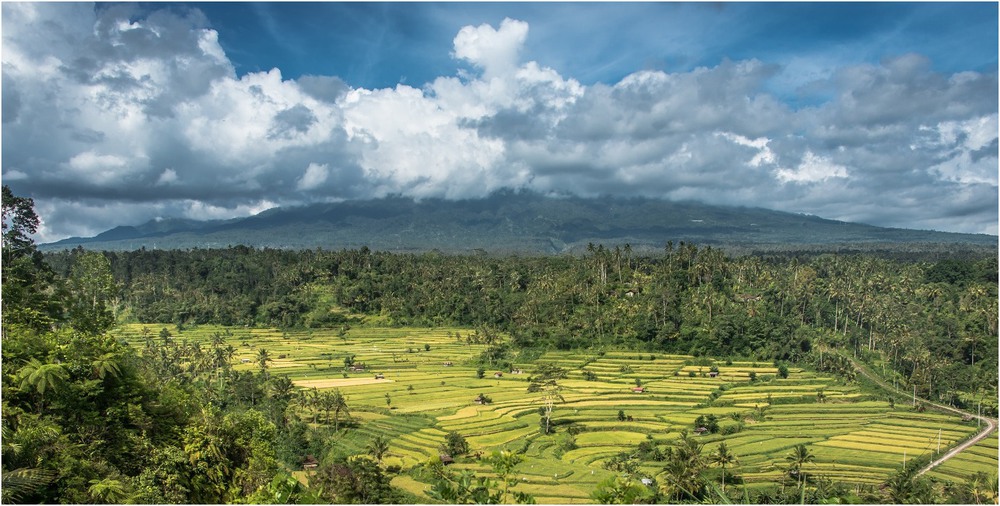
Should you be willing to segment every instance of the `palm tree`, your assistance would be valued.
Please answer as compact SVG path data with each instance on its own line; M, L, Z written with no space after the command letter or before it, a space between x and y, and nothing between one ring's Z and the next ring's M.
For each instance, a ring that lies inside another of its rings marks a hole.
M108 352L96 358L92 361L92 365L95 375L102 380L109 374L116 379L121 372L117 356L112 352Z
M0 502L7 503L21 503L25 497L48 486L56 476L52 471L34 467L18 467L5 470L0 474ZM23 444L22 432L40 431L45 434L55 436L56 430L52 427L29 427L30 423L21 423L17 431L11 433L5 422L0 428L0 441L2 441L2 453L5 459L4 463L10 467L15 467L19 464L33 465L29 463L33 459L26 446L34 446Z
M120 480L110 478L106 478L101 480L90 480L90 486L87 493L98 503L109 504L121 503L126 499L128 494L124 485Z
M48 486L55 479L55 473L51 471L35 468L20 468L15 470L5 471L0 475L2 482L0 485L0 495L3 503L14 503L21 502L24 496L31 494Z
M722 442L711 456L711 462L720 465L722 468L722 491L725 492L725 473L727 465L738 463L737 457L732 453L730 451L724 442Z
M382 435L377 435L367 446L366 448L370 453L380 463L389 449L389 440Z
M803 478L802 467L806 464L814 461L815 457L804 444L798 444L786 458L786 460L790 462L790 470L794 471L797 477L799 487L802 488Z
M258 351L257 363L261 370L264 380L266 382L268 378L267 369L268 367L267 362L271 361L269 354L266 349L262 348Z
M33 389L39 394L39 411L44 407L45 395L45 391L57 388L63 384L69 377L69 373L63 364L56 363L41 363L37 358L31 358L29 362L18 371L17 376L20 380L19 387L23 390Z
M341 412L349 414L345 397L341 393L340 391L335 389L332 393L327 392L331 408L334 412L335 431L339 430L339 420Z
M304 409L308 408L313 410L313 414L312 423L317 423L318 419L319 405L319 400L320 396L318 391L314 386L312 389L300 391L298 394L297 401L298 405Z
M704 485L702 474L706 464L705 459L701 454L702 446L684 430L675 446L669 449L667 455L667 463L664 468L666 481L666 494L675 494L679 502L684 497L697 500L703 493Z

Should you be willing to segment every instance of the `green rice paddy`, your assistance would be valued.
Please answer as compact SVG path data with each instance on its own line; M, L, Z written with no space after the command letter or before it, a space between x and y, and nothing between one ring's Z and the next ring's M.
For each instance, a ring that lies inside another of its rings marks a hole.
M385 463L403 468L392 483L423 498L429 486L405 474L407 469L438 458L447 432L462 433L475 453L487 454L501 448L524 452L528 458L515 469L522 481L513 489L533 494L539 503L588 503L597 484L612 473L603 468L604 461L651 439L664 450L683 430L692 433L698 415L713 415L733 433L699 435L706 456L724 441L740 461L726 471L741 476L748 487L780 480L787 466L786 457L793 446L805 443L816 458L803 471L842 483L879 484L909 460L936 455L976 433L976 422L963 422L959 415L915 411L904 405L891 406L829 376L791 367L788 379L779 379L774 364L746 362L710 363L689 356L610 351L604 353L548 352L536 361L557 364L570 372L561 382L563 401L556 404L552 417L558 431L545 437L539 434L541 395L526 391L534 364L514 364L518 371L490 369L478 379L476 360L485 347L465 340L474 331L461 328L353 328L340 336L336 330L283 331L272 329L227 328L206 325L180 330L168 325L138 324L121 327L117 334L141 348L144 328L153 337L166 327L177 341L200 342L205 348L214 334L229 332L227 342L236 348L235 369L254 370L259 349L266 349L271 358L270 373L285 375L303 388L340 389L355 420L352 437L344 437L343 447L361 453L367 441L381 433L391 440ZM962 482L977 471L995 472L999 463L996 433L928 474L936 479ZM455 465L491 477L490 466L471 457L459 457ZM345 356L366 367L362 370L345 370ZM563 448L569 427L575 427L572 448ZM483 406L474 401L482 393L493 401ZM650 462L643 467L658 472L662 465ZM597 381L586 381L583 371L595 373ZM646 391L632 392L638 378ZM718 375L710 375L711 365L718 367ZM755 371L758 381L750 382L750 373ZM632 420L618 420L619 411Z

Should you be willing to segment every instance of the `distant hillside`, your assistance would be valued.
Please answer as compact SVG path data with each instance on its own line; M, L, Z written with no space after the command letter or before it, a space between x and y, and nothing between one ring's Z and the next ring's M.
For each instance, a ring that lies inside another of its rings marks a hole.
M736 250L829 249L847 248L934 249L963 248L980 249L997 248L997 236L886 228L829 220L813 216L753 208L716 206L639 198L616 198L547 197L532 193L503 191L484 199L455 201L436 199L417 201L401 197L272 209L247 218L220 221L166 220L151 221L139 226L117 227L91 238L72 238L39 246L43 250L59 250L77 247L98 250L217 248L238 245L292 249L315 248L337 249L367 247L374 250L402 252L438 250L443 252L536 253L553 254L584 251L588 243L611 245L629 244L638 252L662 249L668 241L684 241Z

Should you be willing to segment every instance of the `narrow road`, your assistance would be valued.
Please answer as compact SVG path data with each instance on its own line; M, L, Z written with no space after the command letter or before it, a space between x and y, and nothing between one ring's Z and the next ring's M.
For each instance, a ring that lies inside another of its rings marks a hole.
M997 429L998 420L977 415L949 406L932 402L925 399L917 398L922 402L928 405L964 416L970 416L979 420L985 424L984 428L975 436L952 449L920 470L917 475L922 475L984 439ZM894 392L904 396L909 396L908 393L895 389L865 367L846 354L841 355L847 358L860 373L886 390Z

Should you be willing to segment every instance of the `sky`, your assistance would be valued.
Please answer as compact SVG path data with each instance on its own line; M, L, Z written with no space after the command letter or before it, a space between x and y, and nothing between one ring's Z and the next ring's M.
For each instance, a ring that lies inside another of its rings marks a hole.
M417 198L476 199L508 187L550 194L638 196L766 208L889 227L998 234L998 3L787 3L461 3L60 3L2 2L2 179L16 194L32 197L43 223L35 240L48 242L163 218L217 219L251 215L272 207L399 195Z

